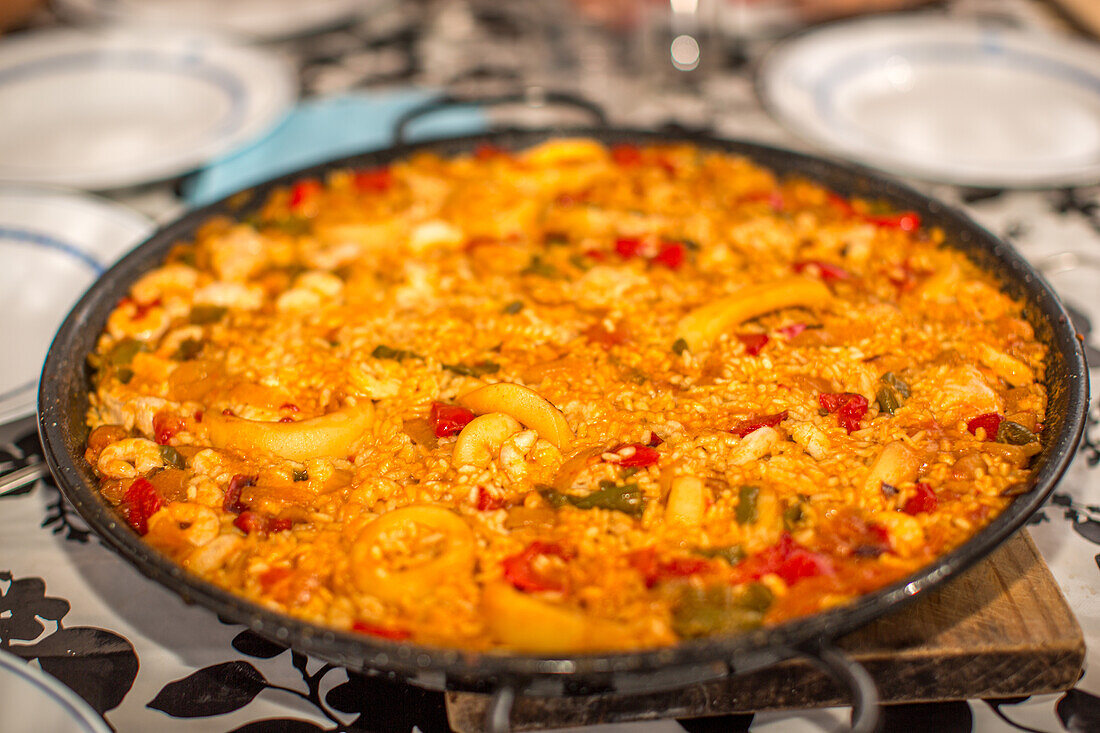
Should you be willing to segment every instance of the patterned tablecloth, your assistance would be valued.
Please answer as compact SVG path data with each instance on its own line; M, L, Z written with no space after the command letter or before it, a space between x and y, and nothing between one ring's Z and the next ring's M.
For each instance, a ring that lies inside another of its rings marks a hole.
M383 679L361 676L291 651L184 602L122 561L89 531L48 480L0 498L0 648L37 665L76 691L117 730L214 731L447 730L442 695ZM752 62L769 43L765 38L730 45L722 64L695 83L672 86L630 72L631 45L585 25L544 38L552 24L534 25L487 2L427 6L419 3L392 8L361 23L276 46L298 62L303 99L347 90L388 91L407 86L482 91L528 82L552 84L600 100L613 122L655 127L669 125L805 148L765 114L753 93ZM1100 731L1100 515L1100 411L1094 398L1088 441L1045 507L1031 521L1030 531L1082 624L1089 647L1084 676L1070 692L1008 701L973 701L891 707L884 713L888 729L914 731ZM960 207L1015 247L1043 271L1075 315L1079 332L1088 339L1091 321L1100 323L1100 187L1028 191L974 190L919 184L930 193ZM628 726L639 731L713 730L828 731L847 719L846 709L735 716L711 721L665 721ZM997 12L1013 23L1057 25L1057 20L1031 1L996 3L960 0L932 12ZM0 471L10 471L35 458L39 449L32 425L25 423L0 429ZM179 185L161 185L114 196L163 220L180 210ZM1100 352L1090 349L1092 364L1100 364ZM1095 386L1100 371L1090 371Z

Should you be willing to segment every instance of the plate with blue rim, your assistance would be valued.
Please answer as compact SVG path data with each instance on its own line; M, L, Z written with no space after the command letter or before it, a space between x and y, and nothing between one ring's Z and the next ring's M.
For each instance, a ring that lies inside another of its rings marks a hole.
M139 213L107 200L80 192L16 184L0 184L0 343L5 344L5 356L0 361L0 425L33 414L36 409L38 376L55 331L78 298L112 263L151 234L154 224Z
M295 77L289 62L271 51L250 47L227 36L149 27L114 26L91 29L51 29L5 38L0 51L0 180L41 183L95 190L119 188L168 179L197 168L213 158L262 138L281 121L296 97Z
M394 0L245 0L95 0L56 0L56 7L64 17L82 21L117 21L182 26L234 33L251 38L266 40L286 38L337 27L378 12L392 5Z
M8 652L0 651L0 708L3 712L4 730L10 733L32 733L38 731L70 731L74 733L109 733L113 730L98 713L72 690L49 674Z
M976 19L918 14L906 14L839 22L796 35L774 48L758 67L757 90L766 108L791 131L832 153L900 175L967 186L1036 188L1100 183L1100 45L1069 36L1012 28Z

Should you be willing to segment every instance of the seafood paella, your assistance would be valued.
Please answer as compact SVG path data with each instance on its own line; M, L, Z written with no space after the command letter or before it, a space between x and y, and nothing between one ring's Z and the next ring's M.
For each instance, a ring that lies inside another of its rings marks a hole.
M136 282L111 313L90 360L94 373L86 457L100 479L100 493L147 542L199 577L266 607L333 628L435 646L544 653L652 648L691 638L738 633L833 608L907 576L966 541L1027 488L1030 458L1039 452L1047 397L1042 381L1048 353L1015 301L914 212L894 210L879 200L844 197L809 180L779 177L742 157L685 144L606 146L588 139L557 139L519 152L488 147L450 158L425 151L383 168L341 170L278 189L245 217L212 219Z

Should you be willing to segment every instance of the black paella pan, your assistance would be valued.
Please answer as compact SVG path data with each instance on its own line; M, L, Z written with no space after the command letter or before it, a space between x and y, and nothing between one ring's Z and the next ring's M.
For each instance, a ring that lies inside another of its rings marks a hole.
M39 428L48 464L59 486L90 526L127 561L189 602L197 603L268 638L314 656L357 670L382 672L428 688L497 693L487 723L494 728L505 728L514 694L571 695L614 691L626 693L673 689L759 668L796 655L810 656L851 688L854 705L853 726L867 731L874 726L876 690L864 671L831 648L829 642L948 580L991 552L1038 510L1072 460L1083 431L1087 409L1088 375L1082 346L1061 303L1044 280L1016 252L956 210L900 184L851 165L759 145L692 134L672 134L606 127L575 129L510 130L413 144L403 144L405 125L414 117L455 102L446 99L415 111L397 127L399 144L387 149L332 161L272 180L253 189L246 205L232 207L229 198L189 213L161 229L103 275L79 301L60 328L47 357L40 383ZM1025 302L1025 314L1051 353L1045 381L1049 397L1040 453L1033 458L1030 486L1000 516L960 547L911 576L839 608L741 635L685 641L670 647L642 651L547 657L512 653L478 653L392 641L326 628L268 610L197 578L151 548L99 497L95 475L83 458L91 371L86 362L111 311L137 278L160 263L174 243L192 238L199 225L215 215L244 217L261 205L271 190L304 177L319 177L336 168L381 166L423 149L451 156L487 144L507 149L521 149L562 134L589 136L607 144L682 142L742 155L782 176L793 175L809 178L841 194L883 199L898 209L917 210L926 226L943 228L948 243L998 279L1008 294ZM550 95L549 102L570 102Z

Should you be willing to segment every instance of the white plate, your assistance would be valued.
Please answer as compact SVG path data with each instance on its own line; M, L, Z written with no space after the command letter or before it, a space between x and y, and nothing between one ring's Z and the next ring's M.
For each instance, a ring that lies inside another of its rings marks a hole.
M5 733L38 733L44 731L70 731L74 733L111 733L111 729L100 715L75 693L51 675L7 652L0 652L0 708Z
M276 39L333 27L358 16L378 1L364 0L60 0L57 4L61 12L82 20L119 20L128 22L161 23L235 33L257 39Z
M865 163L901 174L964 185L1032 187L1100 182L1100 46L1073 39L987 26L973 21L916 15L869 19L835 24L799 36L774 49L762 63L757 86L764 104L782 123L807 140Z
M295 98L291 68L280 57L214 36L164 31L113 28L94 32L69 30L45 31L5 40L0 46L0 168L0 179L98 189L114 188L158 180L186 172L269 131L284 115Z
M36 407L38 377L54 333L74 303L88 286L124 253L146 238L154 228L151 222L135 212L107 201L74 192L0 184L0 343L4 344L4 357L0 361L0 424L33 414Z

